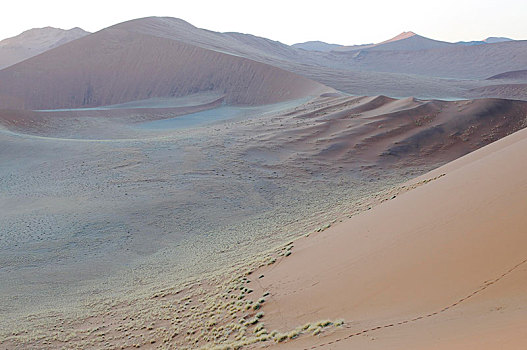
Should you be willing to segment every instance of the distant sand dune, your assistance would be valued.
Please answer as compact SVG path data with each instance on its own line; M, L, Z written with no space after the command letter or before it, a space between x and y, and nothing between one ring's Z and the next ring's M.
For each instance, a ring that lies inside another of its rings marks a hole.
M527 100L527 84L499 84L497 85L492 85L473 89L469 90L468 94L473 97L486 96L491 96L501 98L506 98L522 100Z
M351 97L329 100L325 103L314 104L305 110L299 110L293 115L304 123L276 130L268 138L259 142L259 151L261 155L267 144L272 144L280 140L285 140L284 149L291 149L298 153L298 158L292 158L291 162L297 162L303 159L319 162L327 167L340 166L344 168L356 168L381 165L386 167L443 164L512 133L526 126L527 102L521 101L490 99L455 101L423 100L410 98L397 100L383 96L375 97ZM269 145L267 153L270 157L278 152Z
M89 33L79 28L75 28L67 30L49 27L43 28L36 28L28 30L14 37L0 41L0 69L7 67L44 52L64 44L82 37L88 35Z
M321 84L287 71L248 59L206 49L169 39L114 28L110 28L69 43L8 68L0 71L0 105L5 108L44 109L92 107L116 104L156 97L180 97L205 92L225 95L225 103L240 105L256 105L280 102L333 91Z
M517 71L511 71L498 74L488 78L488 80L504 79L515 80L527 80L527 70L519 70Z

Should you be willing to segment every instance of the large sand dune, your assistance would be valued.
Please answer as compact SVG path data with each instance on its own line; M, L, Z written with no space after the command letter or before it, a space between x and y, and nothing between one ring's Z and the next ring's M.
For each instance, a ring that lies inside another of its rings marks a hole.
M0 71L0 104L5 108L43 109L89 107L115 104L157 97L178 97L203 92L214 92L224 94L226 104L254 105L278 102L333 91L323 85L281 69L247 59L190 45L177 41L115 28L110 28L67 44Z
M269 303L264 307L266 328L285 331L306 323L323 319L345 318L345 327L321 336L306 336L283 344L283 348L360 349L432 349L493 349L498 348L519 349L527 345L525 310L527 303L525 292L527 288L526 217L527 166L523 158L527 147L527 131L521 131L412 181L408 186L416 188L315 236L297 241L292 254L276 265L257 272L266 276L258 280L256 294L270 291Z
M309 51L268 39L242 33L220 33L198 28L180 19L160 17L150 17L130 21L119 24L113 27L137 33L166 38L209 49L244 57L288 70L330 86L355 95L369 95L386 94L397 97L417 96L422 97L468 97L463 92L470 88L475 88L493 83L484 81L487 76L526 68L527 41L516 41L470 46L447 43L426 38L411 32L406 32L382 43L369 45L357 45L352 52L325 52ZM489 94L480 97L505 97ZM353 83L342 82L342 78Z
M244 57L266 63L274 63L280 61L287 61L291 60L299 63L305 61L315 62L310 56L306 55L301 51L282 43L265 38L252 35L233 32L221 33L195 27L191 24L183 20L177 18L163 17L148 17L129 21L118 24L112 27L137 33L175 40L208 49Z
M456 44L431 39L421 36L410 31L408 32L404 32L390 39L377 44L363 46L361 45L345 47L339 47L336 51L354 51L358 50L379 51L414 51L450 47Z
M394 97L455 98L493 97L523 99L522 95L510 89L482 89L475 93L471 90L497 84L485 78L505 72L525 69L526 41L515 41L468 46L441 42L422 37L411 32L406 32L382 43L369 45L357 45L352 52L324 52L308 51L265 38L239 33L220 33L198 28L180 19L163 17L148 17L121 23L106 29L106 33L127 33L132 37L155 37L161 47L171 41L173 46L185 44L207 50L211 59L216 56L208 51L244 58L274 66L303 76L339 90L356 95L375 95L382 94ZM82 88L75 92L75 97L67 96L60 101L61 105L72 104L71 100L80 99L84 104L84 94L91 94L90 86L85 77L89 72L80 66L67 72L69 79L75 79ZM24 96L0 96L4 108L24 106ZM162 84L151 86L145 83L148 94L119 92L122 98L137 95L144 99L149 93L160 92L166 97ZM51 56L32 64L45 67L56 62ZM218 75L228 75L229 69L223 66L214 70L214 80ZM114 69L120 59L115 53L108 67ZM59 58L76 55L65 51L53 54ZM133 65L136 75L153 70L143 66L137 71ZM191 91L214 87L195 84ZM44 87L54 91L53 81L48 81ZM10 83L14 70L2 79ZM38 77L30 78L26 76L27 83L32 82ZM178 85L178 93L186 93L183 88ZM141 61L141 64L151 64L153 61ZM105 47L105 43L95 44L90 45ZM114 50L111 43L105 50ZM38 78L43 78L44 73L39 71ZM95 65L104 64L96 60ZM84 40L82 45L87 44L89 40ZM114 88L124 88L117 84ZM97 48L93 53L100 54ZM121 40L114 37L114 42ZM51 74L51 67L46 74ZM88 95L88 102L93 99ZM214 65L207 64L208 69ZM122 70L131 68L124 66ZM83 51L79 48L73 51ZM154 51L161 48L157 46Z
M527 62L527 41L514 41L486 45L464 46L455 45L442 48L410 51L406 50L394 51L382 50L374 51L364 50L338 54L341 56L340 68L357 69L372 71L381 71L395 73L407 73L433 77L473 79L484 79L492 75L508 71L524 69Z

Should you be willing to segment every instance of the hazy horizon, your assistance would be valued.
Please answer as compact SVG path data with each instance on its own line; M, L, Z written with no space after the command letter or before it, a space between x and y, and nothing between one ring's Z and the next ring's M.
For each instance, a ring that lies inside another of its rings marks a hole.
M269 38L289 45L309 41L323 41L329 43L347 45L375 43L388 39L404 31L412 31L420 35L434 39L449 42L482 40L488 37L506 37L517 40L527 39L527 28L524 24L524 15L527 11L527 3L516 0L508 0L498 4L494 1L466 1L462 3L451 0L440 2L427 3L425 7L416 0L393 2L385 1L374 3L352 3L341 1L332 1L324 7L316 6L304 2L292 1L286 3L273 0L262 3L252 3L249 8L243 1L229 0L220 2L202 1L198 3L172 3L164 1L153 1L146 3L111 3L95 0L80 12L74 9L69 1L53 0L47 2L21 1L5 6L0 16L0 40L15 36L29 29L49 26L64 29L79 27L91 33L118 23L142 17L161 16L180 18L198 27L221 32L240 32Z

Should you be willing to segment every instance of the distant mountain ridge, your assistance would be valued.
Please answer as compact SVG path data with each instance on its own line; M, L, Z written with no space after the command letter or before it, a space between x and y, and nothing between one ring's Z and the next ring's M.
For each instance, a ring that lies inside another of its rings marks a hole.
M342 47L342 45L336 44L331 44L320 41L306 41L308 42L299 43L291 45L292 47L305 50L308 51L329 52L337 49Z
M67 30L51 27L46 27L42 28L36 28L25 31L17 36L5 39L0 42L0 69L7 67L44 52L90 34L90 33L78 27Z
M390 39L374 44L345 45L335 44L330 44L320 41L310 41L303 43L293 44L292 47L299 48L309 51L329 52L332 51L342 52L360 50L394 50L407 51L422 50L446 47L456 45L478 45L491 44L511 41L515 40L504 37L489 37L480 41L472 41L466 42L462 41L454 43L436 40L421 36L411 31L405 31Z
M489 37L483 41L486 43L497 43L501 42L514 41L514 40L509 38L503 37Z

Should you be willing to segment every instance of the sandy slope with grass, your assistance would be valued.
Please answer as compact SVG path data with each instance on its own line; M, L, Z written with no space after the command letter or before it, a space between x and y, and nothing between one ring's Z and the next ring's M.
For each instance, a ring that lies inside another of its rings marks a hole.
M384 349L388 348L415 349L429 348L438 349L496 348L517 349L527 346L527 334L523 331L527 325L527 271L526 198L527 188L525 154L527 147L527 131L520 131L512 135L433 171L409 183L422 182L416 188L396 196L371 210L314 236L296 241L291 255L278 264L260 269L255 293L271 292L264 307L266 327L284 332L313 321L327 319L344 319L344 325L334 331L322 332L319 336L302 335L296 340L287 339L280 343L280 348L333 349Z
M491 275L506 264L505 258L493 269L478 271L479 262L462 266L474 275L443 296L445 270L426 271L427 242L437 247L457 239L452 228L449 236L437 235L412 241L403 234L415 225L427 230L427 210L434 214L434 227L449 223L450 218L442 220L439 213L463 212L444 197L428 206L431 196L425 192L414 204L394 205L461 172L440 170L404 187L396 187L405 180L524 127L525 102L496 100L442 102L378 97L326 96L270 113L186 129L141 134L121 119L99 125L110 131L121 129L118 139L92 139L93 125L102 121L96 117L87 127L58 129L60 122L40 126L27 116L9 115L14 123L0 132L0 188L1 252L0 289L2 347L13 348L163 348L190 348L258 344L302 344L320 340L327 334L344 332L403 321L449 306L478 284L493 280ZM365 231L348 236L348 225L366 228L373 219L372 230L383 231L374 236ZM335 223L382 202L382 206L334 228ZM463 195L466 207L488 201L480 190L475 198ZM433 258L451 268L458 266L437 251ZM313 232L314 238L285 245L292 238ZM468 242L461 241L455 252L467 251ZM63 132L77 133L77 138L59 138ZM475 186L478 172L465 180ZM426 280L427 272L439 274L436 280ZM418 294L421 278L429 288ZM455 283L468 271L456 270ZM508 170L502 165L499 176L507 177ZM425 297L418 306L411 303L421 296ZM317 333L315 339L300 334ZM293 343L283 341L299 336Z

